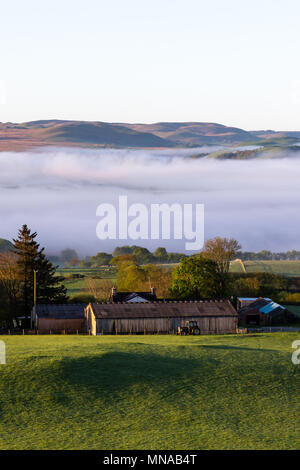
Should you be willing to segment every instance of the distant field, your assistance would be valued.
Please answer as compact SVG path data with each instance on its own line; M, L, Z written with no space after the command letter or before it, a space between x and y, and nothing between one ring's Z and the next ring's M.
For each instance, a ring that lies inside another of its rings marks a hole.
M104 266L106 267L92 268L58 268L57 271L58 274L64 276L70 274L83 274L87 276L90 275L98 275L102 277L103 278L111 278L115 276L116 272L116 268L114 267Z
M266 272L288 276L292 277L295 276L295 277L300 276L300 261L245 261L244 264L247 272L251 273L256 272ZM242 272L242 266L237 262L231 262L231 272Z
M116 267L102 267L98 268L62 268L57 270L57 274L66 278L63 282L66 287L68 291L68 294L71 298L78 295L82 294L86 294L90 293L87 283L87 278L93 278L96 282L100 284L103 279L108 279L115 283L116 275ZM73 279L69 276L79 274L86 276L83 278Z
M171 449L300 449L298 421L300 374L291 361L291 342L300 338L297 333L274 333L273 334L191 337L163 336L23 336L1 336L7 347L7 365L0 365L0 449Z

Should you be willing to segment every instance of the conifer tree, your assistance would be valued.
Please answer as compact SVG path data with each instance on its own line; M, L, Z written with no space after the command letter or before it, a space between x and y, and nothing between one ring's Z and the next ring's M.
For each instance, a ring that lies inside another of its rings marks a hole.
M67 290L64 285L61 284L64 278L56 275L55 273L56 269L54 265L49 261L44 253L44 247L38 253L36 262L37 272L37 283L38 287L37 292L38 302L43 303L65 303L67 300L67 295L66 297Z
M62 278L55 275L55 268L45 256L44 251L36 241L37 233L30 230L27 225L23 225L22 229L19 230L17 239L13 239L13 247L11 251L15 254L16 258L20 290L19 293L19 313L29 317L33 304L34 291L34 270L37 270L37 303L47 303L64 302L67 300L66 293L66 288L61 284Z

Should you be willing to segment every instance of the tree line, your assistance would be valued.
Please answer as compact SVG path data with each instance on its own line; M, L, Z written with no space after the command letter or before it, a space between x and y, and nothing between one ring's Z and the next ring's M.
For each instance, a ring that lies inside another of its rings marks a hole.
M116 247L113 253L100 252L93 256L89 256L84 259L80 259L80 257L74 249L68 248L62 250L58 256L49 256L50 260L55 263L69 267L96 268L100 266L109 265L115 257L126 254L131 254L136 257L138 264L172 264L179 263L181 259L189 257L187 254L176 252L169 252L163 247L159 247L153 252L144 247L133 245L126 245L124 246ZM238 250L235 254L236 257L244 261L256 261L289 260L300 260L300 251L294 250L283 252L274 252L267 250L263 250L256 252Z
M52 261L59 264L63 264L67 267L72 267L93 268L105 265L109 265L113 259L121 255L125 255L129 254L134 256L139 264L147 264L151 263L156 264L169 264L178 263L180 259L187 256L185 253L167 252L166 248L162 247L158 247L153 253L144 247L133 245L132 246L126 245L120 247L116 247L113 253L99 252L94 256L90 256L85 259L80 259L80 258L75 250L69 248L62 250L59 256L52 256L50 257Z

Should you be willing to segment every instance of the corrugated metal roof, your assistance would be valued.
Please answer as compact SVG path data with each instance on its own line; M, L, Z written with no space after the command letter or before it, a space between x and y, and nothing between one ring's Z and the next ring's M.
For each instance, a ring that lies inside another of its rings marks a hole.
M92 308L94 313L97 318L145 318L178 317L201 316L238 316L236 311L229 301L176 301L170 302L156 301L158 302L127 304L129 303L105 304L92 304Z
M253 302L259 299L259 297L238 297L238 300L247 301L253 301ZM271 301L271 299L269 298L263 298L264 300Z
M62 319L83 318L84 316L84 310L87 304L38 304L36 309L38 318L53 318Z
M282 306L272 301L268 301L267 299L260 299L240 309L238 313L241 315L248 314L258 314L260 313L277 316L276 315L281 312L286 309Z
M276 303L272 301L270 302L264 306L259 309L261 313L269 314L273 312L275 310L279 308L279 309L284 310L284 307L283 307Z

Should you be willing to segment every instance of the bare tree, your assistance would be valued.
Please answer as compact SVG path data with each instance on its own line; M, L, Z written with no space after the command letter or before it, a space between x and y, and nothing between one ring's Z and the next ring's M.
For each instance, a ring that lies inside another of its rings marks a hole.
M10 322L17 314L17 306L19 290L20 282L19 278L17 260L17 256L12 253L2 253L0 256L0 281L3 287L7 297L8 303L8 313L7 318Z
M107 279L94 279L90 277L85 280L86 289L93 297L99 301L106 302L109 300L111 294L112 288L114 285L112 281Z
M144 266L147 276L149 289L152 287L156 287L156 293L159 298L164 298L164 299L168 296L169 292L169 288L171 287L172 281L172 270L166 268L151 264Z

